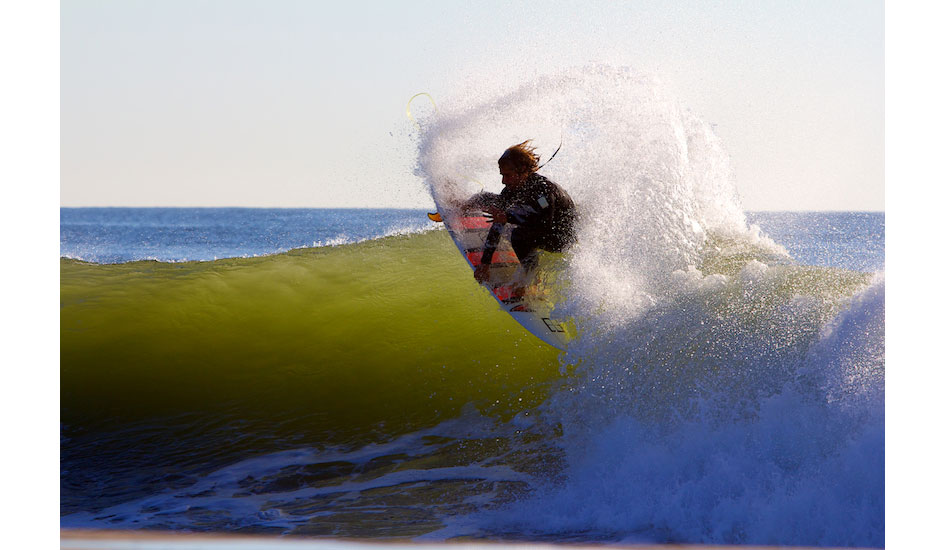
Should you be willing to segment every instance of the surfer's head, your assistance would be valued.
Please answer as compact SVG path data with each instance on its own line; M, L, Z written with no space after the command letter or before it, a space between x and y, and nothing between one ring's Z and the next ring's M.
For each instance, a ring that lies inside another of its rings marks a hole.
M535 148L529 145L532 140L528 140L519 144L509 147L498 160L499 171L502 176L502 183L505 185L519 184L525 180L532 174L537 171L539 158L534 152Z

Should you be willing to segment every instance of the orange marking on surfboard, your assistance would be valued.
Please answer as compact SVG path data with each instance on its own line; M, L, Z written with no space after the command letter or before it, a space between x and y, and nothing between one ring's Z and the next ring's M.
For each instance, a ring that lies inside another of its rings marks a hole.
M525 291L523 287L517 287L510 285L502 285L494 288L492 290L495 296L502 301L523 298Z
M489 229L492 224L488 219L483 216L467 216L460 219L461 224L463 229Z
M519 260L513 251L495 251L491 259L491 265L519 264ZM480 264L483 252L479 250L477 251L471 251L466 253L466 256L470 264L474 266Z

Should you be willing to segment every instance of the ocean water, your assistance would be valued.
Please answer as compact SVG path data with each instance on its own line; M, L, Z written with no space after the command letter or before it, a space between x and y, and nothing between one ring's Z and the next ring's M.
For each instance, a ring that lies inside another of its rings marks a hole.
M244 258L272 255L296 249L346 245L391 236L418 233L441 228L426 218L427 209L390 209L368 208L334 209L304 208L60 208L60 257L90 263L109 264L148 260L163 262L209 261L228 258ZM746 212L748 220L779 242L801 263L860 271L882 271L884 267L884 214L879 212Z
M627 69L592 67L542 78L510 91L471 93L444 101L416 134L419 169L437 204L493 184L497 144L521 142L504 127L524 127L542 149L563 139L562 153L542 171L570 191L582 212L578 244L564 257L562 299L554 314L572 321L579 335L562 354L525 333L474 280L445 231L424 218L424 211L217 209L62 209L61 220L61 526L237 532L419 540L485 539L560 542L668 542L883 547L884 537L884 213L745 212L736 193L726 153L710 128L667 96L655 81Z
M383 236L422 230L431 225L423 210L400 209L192 208L62 208L60 214L61 256L96 263L119 263L137 260L153 260L165 262L206 261L220 258L261 256L301 248L346 244Z

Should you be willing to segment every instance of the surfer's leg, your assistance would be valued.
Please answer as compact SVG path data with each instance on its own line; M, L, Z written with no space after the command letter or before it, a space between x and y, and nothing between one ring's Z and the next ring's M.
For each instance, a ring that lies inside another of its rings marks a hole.
M520 273L520 277L524 285L528 284L538 264L539 249L538 248L538 240L535 235L520 228L516 228L511 232L510 241L513 249L521 265Z
M510 241L512 248L519 260L523 265L525 260L536 247L535 240L532 235L519 227L515 227L510 234Z

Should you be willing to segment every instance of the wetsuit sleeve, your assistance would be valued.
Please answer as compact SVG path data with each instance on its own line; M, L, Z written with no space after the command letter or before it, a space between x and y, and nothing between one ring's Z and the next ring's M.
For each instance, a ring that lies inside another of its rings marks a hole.
M538 205L525 204L523 205L516 205L506 211L507 218L513 223L519 225L525 225L531 223L536 218L540 218L539 214Z

